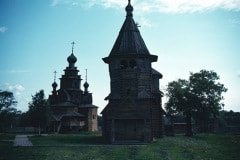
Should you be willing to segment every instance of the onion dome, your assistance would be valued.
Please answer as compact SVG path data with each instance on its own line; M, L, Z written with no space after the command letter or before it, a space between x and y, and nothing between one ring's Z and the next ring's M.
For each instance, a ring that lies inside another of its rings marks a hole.
M57 86L58 86L56 82L54 81L52 84L53 91L56 91Z
M87 80L84 84L85 93L86 92L88 92L89 83L88 85Z
M76 64L77 59L74 55L73 52L67 59L67 60L69 63L69 67L74 67L75 62Z
M55 88L58 86L56 82L55 81L52 83L52 87Z
M89 85L86 81L84 84L84 88L88 88L89 86Z

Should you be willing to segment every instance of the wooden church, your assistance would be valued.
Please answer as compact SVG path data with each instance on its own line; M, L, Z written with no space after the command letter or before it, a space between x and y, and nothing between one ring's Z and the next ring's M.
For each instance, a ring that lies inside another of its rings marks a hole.
M104 100L108 100L108 104L101 113L103 117L103 124L102 133L107 142L112 144L131 143L146 143L151 142L155 138L161 137L164 133L162 103L161 99L163 95L159 88L159 81L162 77L162 74L152 68L152 62L156 62L158 57L155 55L151 55L145 44L143 39L139 31L138 27L133 18L133 8L129 0L126 9L126 18L123 24L113 47L108 57L103 58L103 61L109 65L110 83L110 93Z
M75 65L77 59L73 52L73 46L71 55L67 59L69 66L63 71L65 72L60 79L60 89L57 90L56 75L56 71L54 81L52 85L53 88L52 93L49 97L49 101L51 110L51 119L50 130L53 132L59 132L80 131L84 130L85 131L98 131L97 116L97 111L98 107L92 104L92 93L89 93L88 89L89 85L87 82L87 77L83 86L85 91L81 90L81 75L78 74L79 71ZM74 47L74 41L73 44Z

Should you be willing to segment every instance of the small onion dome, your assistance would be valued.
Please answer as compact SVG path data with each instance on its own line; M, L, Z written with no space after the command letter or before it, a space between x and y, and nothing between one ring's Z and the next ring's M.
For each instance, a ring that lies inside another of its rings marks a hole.
M73 53L67 58L67 62L68 61L70 66L74 66L75 62L76 64L77 59L74 55Z
M90 85L86 82L85 81L84 86L85 90L87 90L87 89L89 86Z
M52 86L55 90L57 87L57 83L55 81L52 83Z
M131 4L130 5L130 0L129 2L125 9L127 13L127 17L130 16L132 17L132 13L134 9L133 8Z

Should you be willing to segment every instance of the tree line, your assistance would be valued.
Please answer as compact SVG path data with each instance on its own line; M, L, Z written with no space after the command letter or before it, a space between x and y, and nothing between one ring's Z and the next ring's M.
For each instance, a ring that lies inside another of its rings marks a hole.
M48 126L50 119L50 109L48 101L45 97L44 90L41 90L38 92L33 96L32 95L32 100L28 105L28 111L23 113L22 112L17 110L16 108L17 102L14 97L13 93L9 91L1 91L0 89L0 132L13 127L34 127L39 128L39 132Z

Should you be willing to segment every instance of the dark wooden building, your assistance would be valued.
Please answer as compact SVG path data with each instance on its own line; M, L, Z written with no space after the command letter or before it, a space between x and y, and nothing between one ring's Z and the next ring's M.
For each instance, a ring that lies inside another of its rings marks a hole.
M60 79L60 88L61 89L57 90L56 76L55 74L54 82L52 85L53 88L52 95L49 96L49 100L51 108L51 123L50 127L51 131L56 132L81 131L79 130L92 131L97 131L98 127L97 120L97 111L98 107L92 104L92 93L89 93L88 89L89 85L87 82L87 77L84 86L84 91L81 90L81 75L77 75L79 71L75 65L77 58L74 56L72 48L72 53L67 59L69 66L63 71L65 72Z
M133 8L129 0L126 10L127 15L125 20L114 45L108 57L103 58L103 61L109 65L110 83L111 92L105 99L109 101L109 102L102 112L103 120L103 137L110 143L147 143L153 140L154 137L161 137L163 134L163 113L161 101L162 93L159 88L159 81L162 77L162 74L152 68L151 63L156 62L158 57L155 55L151 55L145 44L143 39L139 31L138 27L133 18Z

